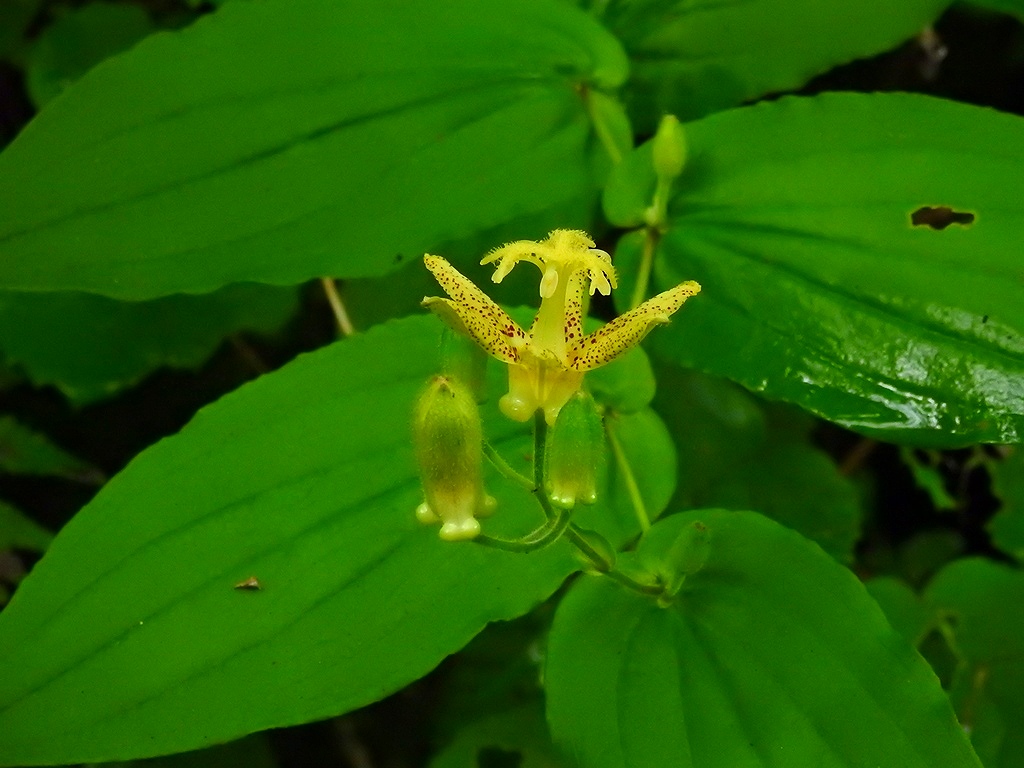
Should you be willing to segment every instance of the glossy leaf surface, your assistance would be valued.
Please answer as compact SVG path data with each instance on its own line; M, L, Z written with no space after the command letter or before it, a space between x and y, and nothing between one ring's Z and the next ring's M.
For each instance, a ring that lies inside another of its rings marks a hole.
M129 758L193 749L266 728L325 718L376 700L426 673L491 621L519 616L552 592L575 567L564 544L525 557L464 543L445 543L413 518L421 497L410 448L409 413L425 378L437 369L438 322L423 316L387 324L304 357L244 387L200 412L184 430L140 455L67 525L0 618L0 764L68 763ZM491 478L487 487L499 500L499 512L485 527L498 535L525 534L544 518L525 490ZM488 433L500 447L516 434L491 406ZM254 576L260 589L236 588ZM501 386L495 377L491 403Z
M181 291L205 292L235 281L290 284L321 275L352 277L384 274L394 268L396 255L418 255L443 242L467 237L484 228L591 196L597 186L595 156L586 93L616 88L626 76L626 60L617 41L585 13L557 0L535 0L499 5L457 0L439 14L434 7L399 1L272 0L258 3L230 3L179 32L156 35L91 71L40 114L0 156L0 288L85 290L122 298L148 298Z
M642 130L651 130L664 112L689 120L770 93L798 88L810 78L840 64L892 49L915 35L939 16L950 0L906 0L896 3L879 0L861 0L851 3L822 3L815 0L740 0L733 2L678 0L612 0L604 5L599 18L622 40L634 68L626 94L628 103Z
M932 768L979 765L931 669L889 625L858 579L799 535L761 516L745 513L704 510L672 516L656 525L640 544L639 558L670 571L684 563L669 556L686 530L699 521L707 528L709 548L701 569L687 576L673 603L666 608L603 577L585 577L573 586L559 608L551 634L546 672L549 720L554 737L589 768L727 767L890 766Z
M662 242L655 268L657 289L695 278L704 288L666 330L651 336L654 349L678 362L733 379L771 398L792 401L823 417L863 433L909 443L951 446L980 442L1014 442L1024 439L1024 308L1019 251L1024 212L1017 201L1024 199L1024 118L921 96L835 94L812 98L792 98L727 112L686 125L692 159L678 186L670 211L672 228Z

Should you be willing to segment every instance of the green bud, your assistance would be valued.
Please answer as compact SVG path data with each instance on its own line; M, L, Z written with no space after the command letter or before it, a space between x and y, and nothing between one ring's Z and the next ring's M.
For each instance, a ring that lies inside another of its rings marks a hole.
M465 384L479 403L486 399L486 368L488 356L483 349L471 340L445 326L441 340L442 368L444 374Z
M482 491L482 427L476 403L466 387L450 376L434 376L416 404L413 428L415 448L425 499L416 512L417 519L426 524L441 522L440 537L448 541L472 539L480 533L480 525L476 518L492 511L496 502Z
M593 504L597 497L597 477L605 456L605 439L601 414L593 398L586 392L578 390L561 409L549 435L546 450L547 491L553 504L565 508L571 508L577 503Z
M710 552L710 535L707 527L703 522L695 521L680 532L668 551L666 562L669 569L666 590L666 597L673 597L678 593L687 576L695 574L704 567Z
M665 115L659 125L652 143L653 163L656 174L660 179L671 180L679 176L682 172L686 162L688 149L683 127L674 115Z

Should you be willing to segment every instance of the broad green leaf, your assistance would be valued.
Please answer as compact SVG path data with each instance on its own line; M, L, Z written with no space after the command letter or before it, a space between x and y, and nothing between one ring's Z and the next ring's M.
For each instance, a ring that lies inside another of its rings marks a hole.
M541 704L537 702L531 705L518 707L499 714L489 716L468 724L430 763L430 768L486 768L497 765L514 765L520 768L560 768L563 764L550 741Z
M960 718L972 739L987 768L1018 768L1024 765L1024 624L1019 607L1024 599L1024 575L1017 569L979 558L959 560L945 568L928 587L926 597L931 607L945 616L954 639L953 646L963 660L950 692Z
M602 577L586 576L574 585L559 607L551 633L546 670L548 716L554 738L588 768L690 766L702 768L842 766L890 766L930 768L980 766L930 668L891 627L856 577L800 536L757 514L703 510L673 516L657 524L640 544L639 558L671 571L680 566L668 559L680 536L698 522L707 527L708 545L703 566L684 579L681 590L667 607Z
M1024 22L1024 0L970 0L970 5L1012 15Z
M671 507L675 509L718 507L758 511L811 539L840 562L849 563L860 534L861 504L856 488L825 452L816 447L802 430L791 426L797 419L793 414L771 419L753 397L729 381L664 366L659 372L660 389L654 406L678 436L678 463L680 479Z
M627 352L611 364L597 369L589 374L586 379L587 387L598 402L620 414L632 413L642 409L649 405L655 394L657 382L648 357L642 348L636 347Z
M127 49L154 30L155 26L144 9L136 5L120 3L93 2L57 18L33 43L26 66L26 87L36 107L40 108L63 91L95 64Z
M951 0L905 0L895 3L878 0L861 0L849 3L823 3L816 0L739 0L732 2L678 0L610 0L597 15L622 41L634 70L626 92L627 104L641 131L652 131L662 113L673 113L684 119L692 119L770 93L798 88L812 77L837 65L894 48L938 18Z
M266 734L256 734L228 744L218 745L202 750L156 758L126 762L101 764L91 768L274 768L277 764Z
M515 270L499 284L492 283L493 266L483 266L479 263L485 254L504 243L522 239L542 240L552 229L565 228L593 231L595 222L593 199L579 199L543 212L514 218L497 227L479 232L472 237L441 244L430 251L442 256L468 277L481 286L500 304L515 307L536 304L538 299L538 273L524 268ZM374 324L421 311L420 302L425 295L436 295L441 292L435 279L425 267L420 254L396 254L395 271L383 277L346 280L340 287L348 310L357 328L364 329ZM531 313L522 321L528 324L533 319Z
M881 607L891 625L909 642L917 648L934 624L934 613L917 593L903 580L892 577L878 577L866 582L865 585L869 593Z
M637 519L636 504L639 499L648 520L653 521L666 509L676 487L676 450L672 436L659 416L649 407L630 414L606 414L606 431L609 436L609 451L608 462L613 504L620 517L627 516L630 522L623 530L636 534L640 529L633 526Z
M992 478L992 492L1001 502L1001 507L989 522L987 527L996 546L1020 560L1024 560L1024 450L1016 448L1000 462L990 461L987 465Z
M279 330L297 308L297 290L242 283L202 296L178 295L145 302L123 302L84 293L45 293L0 292L0 348L7 362L22 367L35 385L55 385L73 401L87 402L107 397L139 380L159 367L194 368L205 362L229 335L244 331L269 333Z
M512 219L591 197L598 184L594 158L605 153L594 141L586 101L592 92L614 89L625 79L627 62L617 41L586 14L559 0L532 0L503 4L455 0L441 13L433 6L389 0L272 0L229 3L180 32L155 35L91 71L50 106L0 155L0 287L86 290L121 298L149 298L181 291L204 292L239 280L291 284L316 276L362 277L387 274L398 256L415 257L443 242L461 239Z
M667 328L651 335L654 350L680 363L730 378L770 398L787 400L846 427L881 438L922 445L954 446L980 442L1016 442L1024 439L1024 315L1018 247L1024 224L1024 174L1024 119L975 107L908 94L835 94L812 98L791 98L722 113L687 125L692 160L678 183L670 212L671 229L662 241L655 267L657 290L693 278L704 287Z
M0 551L8 549L23 549L38 552L44 552L53 538L53 534L26 516L20 511L0 500Z
M10 416L0 416L0 472L16 474L51 475L87 482L102 482L96 470L84 462L55 445L45 436L23 425Z
M412 513L421 498L410 449L410 409L426 378L437 369L437 319L422 316L384 325L305 356L204 408L184 430L141 454L65 527L0 618L0 765L128 759L203 747L264 729L329 717L377 700L426 673L491 621L518 617L550 594L575 567L563 543L527 556L438 539L436 529L419 526ZM484 527L497 535L525 534L544 518L527 491L490 476L487 487L498 499L499 511ZM500 448L519 432L488 408L487 432ZM260 589L236 588L254 577ZM494 377L492 403L501 383Z

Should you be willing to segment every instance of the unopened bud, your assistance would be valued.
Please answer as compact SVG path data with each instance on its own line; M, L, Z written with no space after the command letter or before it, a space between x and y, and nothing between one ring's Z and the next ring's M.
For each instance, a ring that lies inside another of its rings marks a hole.
M486 399L486 369L488 357L486 352L478 345L464 336L446 327L443 332L441 344L442 360L442 369L445 374L465 384L479 404Z
M563 508L571 508L577 503L591 504L597 499L597 477L604 458L604 435L602 419L596 403L588 393L581 390L575 393L561 409L548 437L546 461L547 489L552 503Z
M465 386L449 376L435 376L417 402L413 427L415 448L425 499L415 514L422 523L441 523L440 538L450 541L472 539L480 533L480 525L476 518L493 510L494 500L484 493L482 482L482 428L476 402Z
M685 165L687 157L687 144L683 127L674 115L665 115L662 119L655 134L652 145L653 163L656 175L661 179L672 180L681 174Z

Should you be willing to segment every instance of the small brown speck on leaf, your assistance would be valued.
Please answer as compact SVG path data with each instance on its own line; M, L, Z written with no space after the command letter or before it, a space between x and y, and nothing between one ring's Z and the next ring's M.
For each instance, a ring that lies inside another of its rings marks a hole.
M234 585L234 590L247 591L258 591L262 589L262 586L256 576L251 576L246 579Z
M911 213L911 223L915 226L927 226L936 230L943 230L952 224L967 226L973 223L975 219L975 214L968 212L958 212L947 206L932 207L924 206Z

